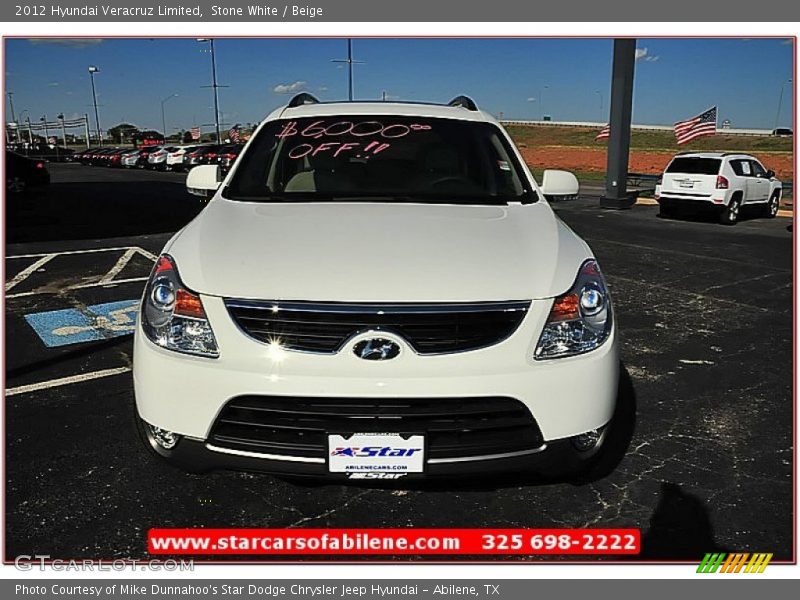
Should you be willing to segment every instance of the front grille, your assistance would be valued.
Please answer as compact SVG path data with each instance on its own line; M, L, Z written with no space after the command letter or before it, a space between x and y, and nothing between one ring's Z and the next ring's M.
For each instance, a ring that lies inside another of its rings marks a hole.
M284 348L309 352L334 353L352 336L364 331L386 331L401 336L420 354L439 354L472 350L496 344L511 335L522 321L530 305L530 301L508 302L489 302L462 304L395 304L391 305L326 303L322 304L299 302L288 303L228 299L226 305L233 319L246 334L262 342L279 342Z
M327 455L327 435L381 432L427 435L427 457L431 459L480 456L535 449L543 444L542 435L529 410L518 400L506 397L450 398L330 398L262 396L242 396L230 400L221 411L212 428L207 442L217 447L252 452L324 459Z

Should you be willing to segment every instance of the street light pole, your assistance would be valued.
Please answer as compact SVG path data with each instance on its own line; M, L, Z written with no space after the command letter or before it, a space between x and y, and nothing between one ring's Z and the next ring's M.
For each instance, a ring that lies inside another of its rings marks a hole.
M778 127L781 111L785 84L787 83L792 84L792 79L783 82L781 87L778 104L775 121L775 129L779 128Z
M540 106L542 113L542 121L544 121L545 114L544 107L544 102L543 100L544 90L550 89L548 85L546 85L540 90L539 103L540 101Z
M94 73L99 72L99 68L91 64L88 68L90 75L94 109L95 114L97 142L100 146L102 143L101 130L100 126L98 109L94 79Z
M601 118L603 114L603 97L602 93L598 90L597 89L595 93L599 96L600 102L600 108Z
M215 56L214 38L198 38L197 42L208 42L210 46L212 73L212 84L214 99L214 115L216 138L217 144L221 143L220 125L219 116L218 87L222 87L217 84L217 76Z
M165 116L165 103L171 99L178 96L178 93L174 93L169 96L161 101L161 109L162 125L162 129L166 143L167 133L166 123Z
M354 83L353 64L363 64L363 61L356 61L353 59L352 44L352 38L347 38L347 47L348 51L347 55L347 59L335 59L330 62L337 63L344 63L348 65L348 95L349 101L353 101L354 97Z

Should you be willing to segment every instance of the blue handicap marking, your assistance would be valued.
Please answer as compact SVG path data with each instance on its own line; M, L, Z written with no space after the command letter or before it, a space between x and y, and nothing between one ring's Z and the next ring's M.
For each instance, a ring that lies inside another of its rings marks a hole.
M24 315L26 320L36 332L47 347L55 347L128 335L134 332L136 315L139 305L139 300L126 300L89 306L84 309L72 308Z

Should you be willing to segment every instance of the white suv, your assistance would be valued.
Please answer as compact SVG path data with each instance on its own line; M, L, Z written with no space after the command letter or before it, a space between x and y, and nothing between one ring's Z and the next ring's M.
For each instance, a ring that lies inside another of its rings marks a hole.
M590 248L554 214L544 197L576 195L579 184L572 173L545 170L542 186L536 183L504 128L467 98L459 97L448 105L378 102L319 103L306 93L266 117L222 182L218 165L197 166L188 173L187 186L194 193L213 196L204 211L167 243L147 283L135 334L134 376L138 428L149 449L185 469L231 468L350 479L389 479L525 469L566 472L598 466L615 411L619 366L612 306L604 278Z
M756 205L767 218L776 216L779 208L782 186L773 171L765 169L758 160L748 154L722 153L702 153L692 152L676 155L667 167L655 191L655 196L660 205L662 214L667 217L678 209L710 209L718 211L721 223L731 225L736 223L743 206Z

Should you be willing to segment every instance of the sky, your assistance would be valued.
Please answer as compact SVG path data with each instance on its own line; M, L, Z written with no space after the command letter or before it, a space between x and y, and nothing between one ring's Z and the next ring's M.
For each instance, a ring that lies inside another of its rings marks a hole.
M379 99L384 91L389 99L446 102L456 95L467 94L489 112L506 119L540 119L544 113L554 120L607 122L608 116L613 41L609 39L465 39L367 38L353 40L354 59L365 62L354 66L355 99ZM88 65L96 65L101 70L94 75L102 130L125 121L144 129L162 130L162 100L169 134L200 124L205 132L213 130L213 98L211 88L211 62L207 44L191 39L5 39L5 88L12 96L17 118L36 120L46 114L51 122L59 112L70 118L93 113ZM791 127L793 47L790 39L660 39L637 40L633 121L639 124L669 124L696 115L713 105L719 106L719 123L728 118L734 128L774 128L782 86L784 91L778 125ZM325 38L219 39L215 40L218 81L220 107L223 126L258 122L275 107L285 104L295 92L308 91L323 100L347 99L347 69L331 60L346 58L346 40ZM6 98L7 119L11 118Z

